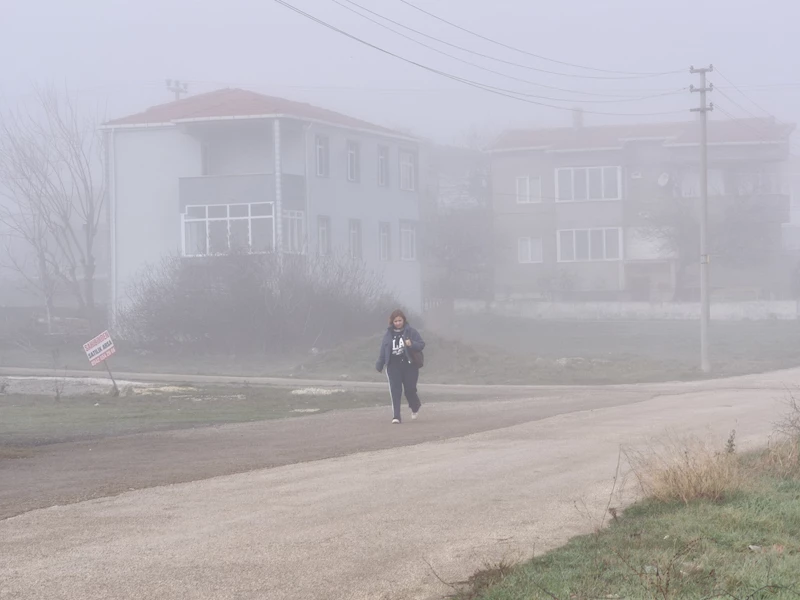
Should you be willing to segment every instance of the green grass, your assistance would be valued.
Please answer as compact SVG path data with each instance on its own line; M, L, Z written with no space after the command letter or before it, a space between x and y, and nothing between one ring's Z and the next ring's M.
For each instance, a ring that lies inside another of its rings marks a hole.
M635 505L599 533L575 538L566 545L520 566L490 569L475 576L469 589L455 596L460 600L506 600L618 598L702 599L706 598L753 599L760 598L783 599L800 597L800 481L753 473L748 486L723 502L661 503L650 500Z
M57 401L53 396L8 394L0 394L0 459L4 453L11 457L23 448L65 441L161 430L180 429L230 423L241 423L315 414L335 410L386 405L385 393L348 392L326 396L292 396L289 390L261 387L222 387L178 390L152 395L123 396L116 398L106 395L66 396Z

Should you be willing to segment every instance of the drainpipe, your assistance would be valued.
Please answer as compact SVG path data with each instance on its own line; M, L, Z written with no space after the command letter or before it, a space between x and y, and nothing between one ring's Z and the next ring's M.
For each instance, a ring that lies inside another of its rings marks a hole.
M307 253L309 248L311 236L310 221L310 176L311 170L309 166L311 159L309 152L309 133L313 124L309 122L304 127L304 148L305 162L304 166L305 178L304 184L305 192L305 235L306 239L305 244Z
M273 122L274 154L275 199L273 224L274 230L274 245L279 257L283 255L283 228L282 217L283 213L282 204L282 177L281 154L281 131L280 120L276 118Z
M107 167L108 179L107 183L108 197L108 215L110 251L110 270L109 285L110 299L109 304L110 316L109 320L111 329L115 329L117 322L117 210L116 175L115 129L111 128L107 141L108 152L107 157Z

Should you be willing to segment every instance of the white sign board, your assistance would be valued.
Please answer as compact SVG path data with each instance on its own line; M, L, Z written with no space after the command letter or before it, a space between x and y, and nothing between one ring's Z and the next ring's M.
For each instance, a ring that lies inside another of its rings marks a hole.
M108 331L105 331L83 345L83 347L92 366L95 366L106 360L116 352L113 341Z

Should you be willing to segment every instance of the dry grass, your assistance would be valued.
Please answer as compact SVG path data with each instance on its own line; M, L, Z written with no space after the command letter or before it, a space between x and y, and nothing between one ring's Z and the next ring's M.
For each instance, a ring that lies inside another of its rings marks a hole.
M770 473L783 479L800 477L800 438L796 437L788 437L782 436L770 440L768 447L763 453L760 458L760 466Z
M681 501L685 504L698 500L720 501L741 488L743 481L741 462L735 453L734 432L725 444L718 447L699 437L679 437L671 434L660 443L643 450L627 450L626 455L631 466L632 472L645 496L663 502Z

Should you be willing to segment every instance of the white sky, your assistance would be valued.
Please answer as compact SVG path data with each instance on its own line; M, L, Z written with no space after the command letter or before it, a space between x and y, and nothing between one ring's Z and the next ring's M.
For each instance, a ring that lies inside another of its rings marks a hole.
M32 82L66 84L86 102L102 105L108 118L135 112L170 99L163 80L174 77L189 82L192 93L237 86L318 104L381 124L406 129L447 142L459 141L471 130L490 134L510 125L553 126L570 124L570 112L523 103L470 88L387 56L320 27L270 0L72 0L0 0L4 20L0 24L0 100L9 106L26 102ZM566 102L541 100L570 109L578 98L596 98L538 88L535 83L591 92L647 95L657 90L676 90L699 81L688 73L689 65L714 64L761 106L784 120L800 120L800 2L789 0L669 0L562 0L555 2L521 0L411 0L421 7L491 38L559 60L607 69L633 71L687 70L667 77L608 81L556 76L493 62L438 45L443 50L533 83L509 80L454 61L397 36L345 10L330 0L287 0L300 8L375 44L442 71L493 85L532 94L565 98ZM427 17L396 0L354 0L364 6L427 33L474 50L541 69L594 74L543 61L489 44ZM581 104L588 110L634 113L689 109L699 98L687 92L659 99L603 104ZM737 118L748 114L717 92L709 97ZM730 87L722 90L754 114L765 114ZM586 123L653 119L586 115ZM714 74L709 78L720 86L729 85ZM658 119L689 118L688 112Z

